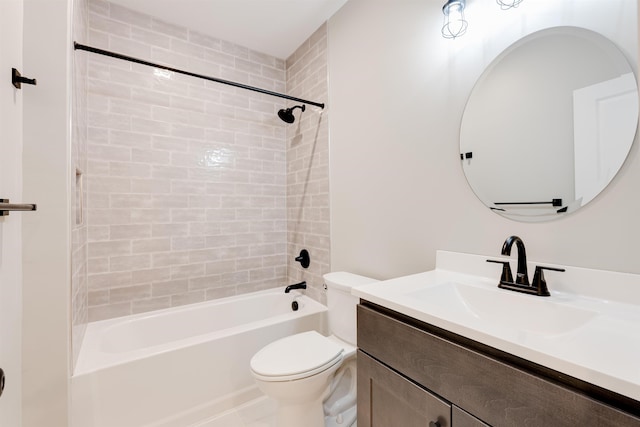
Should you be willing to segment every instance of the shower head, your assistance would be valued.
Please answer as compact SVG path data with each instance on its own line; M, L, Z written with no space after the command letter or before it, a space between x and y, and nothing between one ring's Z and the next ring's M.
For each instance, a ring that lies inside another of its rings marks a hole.
M300 106L295 106L291 108L284 109L280 109L278 112L278 117L285 122L290 124L294 122L295 118L293 114L293 110L296 108L300 108L304 113L305 109L305 106L304 104Z

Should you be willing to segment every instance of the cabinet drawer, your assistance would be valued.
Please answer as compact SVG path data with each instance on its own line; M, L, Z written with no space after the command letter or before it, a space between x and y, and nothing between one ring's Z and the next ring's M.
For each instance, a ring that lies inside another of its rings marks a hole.
M452 405L452 425L455 427L490 427L489 425L481 421L470 414L454 405Z
M585 395L448 340L370 308L358 305L358 346L363 351L455 405L467 411L492 426L539 426L570 427L591 425L603 427L640 426L640 419L600 402Z
M442 427L451 427L451 405L427 391L360 351L357 358L358 370L358 427L365 427L423 427L436 424Z

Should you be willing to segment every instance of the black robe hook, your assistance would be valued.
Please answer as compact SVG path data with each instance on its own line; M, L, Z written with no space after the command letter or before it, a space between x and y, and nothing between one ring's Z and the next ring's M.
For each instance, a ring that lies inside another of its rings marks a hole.
M20 73L17 69L13 68L12 69L12 85L18 89L21 89L21 84L23 83L25 84L36 85L37 83L36 79L31 79L24 77L22 77Z

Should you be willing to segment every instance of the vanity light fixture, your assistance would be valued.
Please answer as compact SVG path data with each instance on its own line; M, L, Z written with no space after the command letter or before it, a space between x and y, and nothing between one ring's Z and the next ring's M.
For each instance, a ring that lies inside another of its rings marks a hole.
M466 0L447 0L446 4L444 5L442 9L444 16L444 24L441 31L444 38L454 39L462 35L466 32L468 24L464 16L464 9L466 4ZM520 0L513 0L519 2Z
M496 0L497 4L502 8L500 9L505 10L517 7L524 0Z

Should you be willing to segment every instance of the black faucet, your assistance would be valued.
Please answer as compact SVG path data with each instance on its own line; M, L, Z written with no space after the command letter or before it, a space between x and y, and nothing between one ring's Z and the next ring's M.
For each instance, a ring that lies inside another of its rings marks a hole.
M502 247L501 254L510 257L512 245L515 243L518 251L517 268L515 283L527 286L530 286L528 275L526 253L525 247L522 239L517 236L510 236L505 241Z
M302 281L302 282L296 284L290 285L285 288L285 293L289 293L291 290L298 289L305 289L307 288L306 281Z
M498 287L504 289L540 296L551 296L544 277L543 270L560 271L566 271L563 269L550 267L536 266L533 283L529 284L525 246L521 238L517 236L510 236L505 241L502 248L501 255L510 256L512 247L515 242L518 252L518 257L516 279L514 283L508 261L486 260L490 262L503 264L503 270Z

